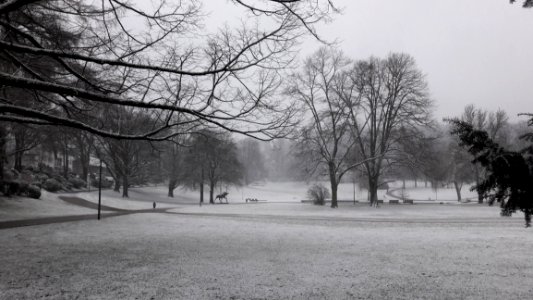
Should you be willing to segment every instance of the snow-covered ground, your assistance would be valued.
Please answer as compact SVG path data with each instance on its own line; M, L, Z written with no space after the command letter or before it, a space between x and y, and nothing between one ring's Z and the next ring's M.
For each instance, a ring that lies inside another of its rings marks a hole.
M350 183L342 183L339 187L339 199L342 205L348 208L341 210L327 210L301 203L301 201L307 199L306 191L312 183L298 182L265 182L242 187L231 187L217 190L217 192L229 191L228 200L230 204L246 204L246 198L252 198L262 200L258 203L249 203L244 206L237 206L231 205L227 207L205 205L198 208L199 192L178 187L174 192L175 198L167 198L168 190L166 186L157 186L137 188L131 188L129 192L129 198L122 198L120 193L109 190L102 191L102 205L128 210L145 209L152 208L152 202L156 202L158 208L178 208L174 211L193 213L258 214L297 214L311 216L324 213L331 216L366 217L381 217L390 208L386 205L379 210L370 209L365 205L367 192L355 187ZM38 200L20 197L6 198L0 197L0 221L56 216L87 214L93 213L94 210L73 205L66 203L58 198L58 194L49 193L43 190L42 198ZM435 202L435 192L430 188L419 187L415 188L409 181L404 195L419 202ZM439 189L437 193L437 203L457 204L455 190L451 189ZM66 194L70 196L79 197L97 204L98 198L97 191ZM398 214L415 217L418 210L412 210L406 207L395 210ZM469 187L463 187L463 198L475 198L475 193L469 191ZM379 190L377 195L387 203L392 198L385 194L386 190ZM391 183L391 189L401 187L400 182ZM363 203L354 207L351 203L354 198L354 193L356 201ZM427 211L433 211L439 218L438 208L432 208ZM401 190L392 190L393 195L401 195ZM209 195L207 190L204 195L207 204ZM461 214L463 210L459 209L457 214ZM264 203L273 204L265 207Z
M517 220L500 218L497 214L490 214L495 222L467 223L453 222L447 223L410 222L410 217L401 217L405 221L385 222L363 222L280 217L258 218L199 216L154 213L123 216L91 221L45 225L2 230L0 236L0 299L320 299L529 299L533 292L533 263L527 250L533 246L532 232ZM453 215L459 206L413 205L410 210L429 213L429 206L443 208L442 213ZM473 211L481 206L467 206ZM321 207L325 212L332 209Z
M409 188L405 188L404 197L417 201L424 201L426 200L440 202L457 202L457 196L455 188L440 188L435 191L435 190L431 188L419 187L415 188L410 186ZM474 191L470 191L470 186L465 185L461 191L461 195L462 201L467 200L473 201L471 200L477 201L477 193ZM402 193L401 187L393 192L394 195L401 195Z
M34 199L22 197L0 197L0 221L6 221L54 216L71 215L76 215L89 214L94 212L94 210L69 204L59 199L57 194L47 192L43 190L40 199Z
M269 201L256 203L245 203L237 197L230 199L230 205L197 205L197 193L177 190L175 199L167 199L165 187L135 188L130 191L130 199L124 199L112 191L103 191L103 204L119 208L136 209L150 208L153 200L160 206L177 207L166 212L135 214L93 220L24 227L0 230L0 299L246 299L529 299L533 291L533 264L527 250L533 246L532 229L523 229L523 217L520 213L510 218L500 218L498 208L474 204L445 204L383 205L379 208L369 207L367 203L342 202L338 209L299 202L305 196L306 184L298 183L252 185L242 190L243 195ZM42 200L19 199L24 205L18 206L26 215L34 208L52 215L95 212L68 204L47 193ZM17 199L2 199L3 215L14 214L16 206L3 204ZM90 201L97 199L97 192L76 194Z

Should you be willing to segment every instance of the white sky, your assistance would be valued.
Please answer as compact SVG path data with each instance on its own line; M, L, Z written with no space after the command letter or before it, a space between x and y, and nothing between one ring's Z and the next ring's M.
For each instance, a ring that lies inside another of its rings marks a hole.
M436 105L435 117L439 118L460 115L465 105L471 103L489 110L503 109L507 111L513 120L518 112L533 112L533 9L523 9L520 4L510 5L509 0L333 0L336 5L344 8L343 15L338 15L331 24L322 25L318 27L320 34L328 40L340 39L339 47L350 57L356 59L363 59L372 56L385 56L391 52L405 52L411 54L416 60L420 69L427 75L431 93ZM203 1L205 11L210 12L211 16L206 22L207 27L220 25L225 20L230 20L233 14L237 19L239 14L225 0L223 5L217 1ZM321 46L313 41L306 41L302 51L302 58Z

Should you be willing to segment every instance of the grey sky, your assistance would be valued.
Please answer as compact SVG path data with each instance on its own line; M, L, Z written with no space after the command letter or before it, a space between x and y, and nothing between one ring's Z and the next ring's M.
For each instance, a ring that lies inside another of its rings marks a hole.
M435 117L455 116L461 113L465 105L471 103L490 110L505 109L514 120L518 112L533 112L533 9L522 9L520 4L510 5L509 0L333 0L336 5L345 9L343 15L338 15L332 23L318 27L320 34L329 40L340 39L339 47L352 59L366 58L372 55L384 56L391 52L405 52L414 56L420 68L427 76L432 97L436 104ZM217 22L229 16L224 10L225 5L214 8L209 1L204 3L206 11L214 11L212 20L206 23ZM302 54L302 58L321 45L314 42L306 42Z

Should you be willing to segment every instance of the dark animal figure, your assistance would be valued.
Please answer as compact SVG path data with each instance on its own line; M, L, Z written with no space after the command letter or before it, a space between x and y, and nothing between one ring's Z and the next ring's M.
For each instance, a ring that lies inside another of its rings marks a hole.
M228 202L227 198L228 192L223 192L225 193L220 194L215 197L215 200L219 200L220 203L222 203L222 199L226 200L226 204L228 204Z
M156 207L156 202L154 200L153 205L153 209L157 208Z

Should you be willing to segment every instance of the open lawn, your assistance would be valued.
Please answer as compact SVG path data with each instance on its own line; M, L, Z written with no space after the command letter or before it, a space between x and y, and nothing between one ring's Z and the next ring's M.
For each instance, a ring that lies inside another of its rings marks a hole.
M273 203L243 204L201 206L183 205L169 213L135 214L104 219L100 221L85 221L0 230L0 299L7 299L322 299L530 299L533 294L533 264L529 252L533 244L533 231L523 228L522 214L507 219L499 217L498 209L484 206L423 204L415 205L384 205L378 209L361 204L354 206L346 203L335 209L298 203Z

